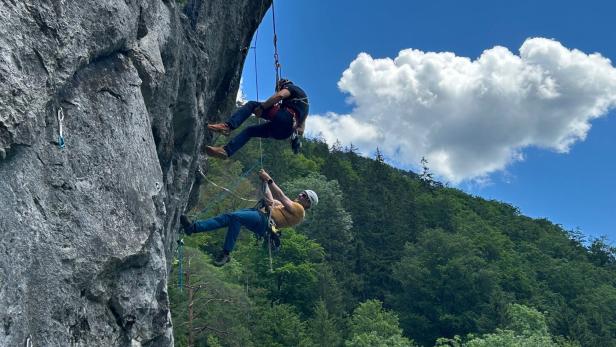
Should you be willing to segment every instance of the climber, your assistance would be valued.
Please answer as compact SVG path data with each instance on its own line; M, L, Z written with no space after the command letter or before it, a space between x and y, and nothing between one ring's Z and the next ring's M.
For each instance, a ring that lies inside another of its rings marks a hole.
M281 79L277 84L277 92L264 102L250 101L236 111L226 123L208 124L209 130L228 136L232 130L236 129L252 114L267 120L267 123L248 127L222 147L206 146L206 153L210 156L222 159L226 159L231 156L249 141L251 137L272 138L281 140L290 138L294 133L300 136L303 135L309 108L308 99L305 92L291 81L286 79ZM292 142L293 150L296 151L299 142ZM300 141L295 135L292 141Z
M268 225L268 211L264 208L247 208L224 214L204 220L192 222L184 215L180 215L180 223L184 231L188 235L200 232L210 231L228 226L228 230L225 239L222 252L215 259L214 264L219 267L230 261L230 253L233 249L242 225L259 236L264 236L271 231L272 226ZM274 228L284 228L296 225L303 221L305 214L305 210L318 204L318 196L313 190L303 190L294 201L288 198L272 179L266 171L260 170L258 174L261 180L267 184L264 195L265 204L271 211L271 222Z

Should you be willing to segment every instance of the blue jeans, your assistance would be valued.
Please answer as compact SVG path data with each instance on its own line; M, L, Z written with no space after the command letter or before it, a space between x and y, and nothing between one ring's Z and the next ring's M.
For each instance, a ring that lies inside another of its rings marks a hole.
M233 249L240 231L241 226L245 227L256 234L262 236L266 230L267 222L267 216L266 216L254 208L247 208L228 213L222 214L218 216L210 218L206 220L195 221L192 227L192 233L210 231L228 226L228 230L225 239L223 249L230 253Z
M248 127L230 141L224 148L228 156L231 156L248 142L252 137L271 138L281 140L289 138L293 132L293 116L285 109L280 109L273 118L272 120L262 124ZM255 108L259 103L255 101L250 101L241 107L232 115L227 123L231 129L237 129L245 120L249 118ZM265 109L263 112L267 112Z

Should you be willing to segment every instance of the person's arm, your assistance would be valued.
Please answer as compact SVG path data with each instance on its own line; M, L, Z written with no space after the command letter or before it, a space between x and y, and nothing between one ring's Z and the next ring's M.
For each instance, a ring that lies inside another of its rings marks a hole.
M262 169L259 172L259 176L263 182L266 182L269 188L274 199L280 200L280 202L286 209L291 210L293 206L294 202L286 196L282 190L280 189L267 172Z
M272 193L267 183L264 183L265 186L264 191L264 197L265 201L268 206L273 206L274 204L274 199L272 195Z
M284 99L290 97L291 93L286 89L282 89L270 97L264 102L263 102L254 109L253 112L256 116L260 117L262 113L262 111L267 109Z

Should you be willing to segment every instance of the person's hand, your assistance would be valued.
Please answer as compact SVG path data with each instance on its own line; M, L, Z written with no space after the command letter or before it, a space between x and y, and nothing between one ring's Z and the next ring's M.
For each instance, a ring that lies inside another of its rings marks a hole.
M257 117L261 117L263 112L263 106L260 104L254 108L253 113Z
M270 176L265 170L261 169L258 173L258 174L260 178L263 182L267 182L272 179L271 178Z

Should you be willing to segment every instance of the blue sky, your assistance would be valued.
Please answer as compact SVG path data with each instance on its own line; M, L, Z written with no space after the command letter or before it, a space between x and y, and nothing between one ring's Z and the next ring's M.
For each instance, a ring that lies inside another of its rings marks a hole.
M369 153L378 142L384 146L391 164L415 170L419 156L426 155L443 179L471 194L507 202L520 208L524 215L548 219L569 229L578 228L591 238L606 235L613 244L616 239L616 192L614 151L616 147L615 79L611 61L616 60L616 32L610 24L616 5L606 1L525 1L505 2L483 1L318 1L275 1L279 50L283 73L303 87L310 96L313 129L330 130ZM274 81L271 9L256 35L259 94L262 100L271 94ZM250 100L256 98L254 50L247 57L243 78L243 91ZM459 73L470 87L461 93L445 69ZM409 83L409 67L418 82L415 92L406 93ZM519 96L517 86L538 90L539 99L532 91ZM436 126L440 130L425 138L421 137ZM392 140L409 137L396 148ZM348 131L361 137L344 138ZM588 83L576 83L592 75ZM423 93L434 87L433 93Z

